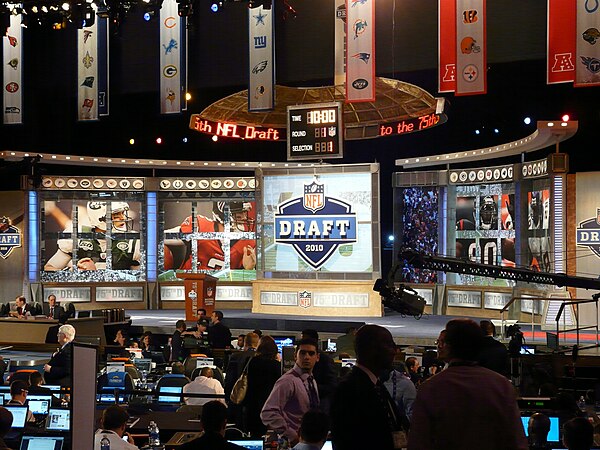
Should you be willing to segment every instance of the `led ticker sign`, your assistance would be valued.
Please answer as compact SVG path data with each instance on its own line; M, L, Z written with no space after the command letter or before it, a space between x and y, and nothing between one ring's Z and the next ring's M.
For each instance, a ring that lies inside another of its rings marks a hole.
M306 105L288 106L287 111L288 160L301 159L314 159L341 158L343 154L343 128L341 122L342 107L340 103L323 103Z
M274 141L281 141L285 140L285 130L272 127L266 127L245 125L225 122L212 121L201 118L199 114L193 114L190 120L190 128L199 132L218 136L251 140Z
M433 113L411 119L404 120L397 122L390 123L379 125L379 137L386 136L404 134L424 130L445 122L445 116Z

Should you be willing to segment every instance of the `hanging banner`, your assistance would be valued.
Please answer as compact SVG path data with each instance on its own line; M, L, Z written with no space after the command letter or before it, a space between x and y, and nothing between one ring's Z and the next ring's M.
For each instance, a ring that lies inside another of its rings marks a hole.
M334 85L337 86L344 85L345 80L346 62L345 58L346 56L346 4L345 0L335 0L334 3L334 60Z
M22 112L23 108L22 97L22 70L23 52L22 39L21 14L17 15L9 14L10 24L5 35L3 38L3 124L22 124Z
M576 34L576 43L575 86L595 86L600 85L600 41L600 2L597 0L577 0L576 21L577 21Z
M274 37L273 8L276 6L274 1L270 10L261 7L248 9L249 33L249 76L248 99L248 111L255 111L270 110L274 108L275 61L274 54L275 49L274 42Z
M98 26L96 21L90 26L77 30L78 65L78 120L83 121L98 120L98 33Z
M182 82L185 78L186 28L186 18L178 15L177 0L164 0L160 12L160 38L159 42L160 64L160 94L161 114L167 114L180 113L182 108L182 97L183 93Z
M548 0L547 5L547 20L548 26L547 33L547 84L573 82L575 77L575 67L574 63L575 49L576 0Z
M99 116L109 116L109 44L109 31L108 20L105 18L96 17L97 29L98 79L97 78L98 104L98 112Z
M443 0L438 0L438 90L440 93L447 92L454 92L456 89L456 37L456 5L455 1Z
M485 94L487 89L486 32L486 0L456 0L456 95L466 95Z
M346 10L348 35L346 41L346 101L350 103L357 102L375 101L375 0L346 0Z

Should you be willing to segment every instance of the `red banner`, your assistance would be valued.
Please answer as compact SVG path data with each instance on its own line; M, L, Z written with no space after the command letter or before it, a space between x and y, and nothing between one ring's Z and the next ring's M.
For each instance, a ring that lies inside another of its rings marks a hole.
M438 92L454 92L456 88L456 24L455 17L456 5L454 0L438 0Z
M574 63L575 51L576 15L576 0L548 0L547 11L548 32L547 39L547 84L573 82L575 75L575 67Z

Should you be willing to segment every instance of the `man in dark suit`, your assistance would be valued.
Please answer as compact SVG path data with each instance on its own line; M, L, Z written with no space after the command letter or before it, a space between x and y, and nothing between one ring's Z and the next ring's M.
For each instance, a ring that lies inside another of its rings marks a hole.
M244 448L229 442L224 438L227 421L227 407L218 400L214 400L207 403L203 407L201 417L201 421L204 432L203 436L178 447L181 450L242 450Z
M45 316L51 319L54 319L62 322L64 320L65 312L64 308L56 303L56 296L53 294L49 294L47 303L44 303L42 307L42 311Z
M330 415L332 420L331 427L333 445L335 450L360 449L382 449L390 450L401 447L395 441L400 439L401 422L402 418L380 378L385 372L391 370L396 348L391 334L386 328L369 324L361 327L356 334L355 346L357 358L357 363L347 377L341 381L334 395Z
M58 331L58 342L61 347L57 352L55 352L48 363L44 365L44 374L45 380L51 384L59 384L62 386L71 386L72 341L75 339L75 328L71 325L66 324L61 326Z
M15 300L16 310L9 313L11 317L25 318L27 314L32 315L33 313L33 307L26 303L26 298L23 296L17 296Z
M232 337L230 329L222 323L223 317L223 313L220 311L214 310L211 316L211 320L212 324L209 328L208 331L209 342L212 348L223 349L231 347L231 343Z
M482 342L478 360L480 366L484 367L506 376L509 374L509 354L505 345L494 338L495 332L495 327L491 321L487 320L480 320L480 327L484 335Z

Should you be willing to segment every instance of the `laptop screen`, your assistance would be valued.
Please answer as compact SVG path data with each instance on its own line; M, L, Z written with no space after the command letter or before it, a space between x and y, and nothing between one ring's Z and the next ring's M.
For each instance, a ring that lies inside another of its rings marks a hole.
M148 374L151 370L151 368L152 360L149 358L138 358L134 360L134 363L136 367L140 372L144 371Z
M27 404L31 412L36 415L44 415L48 414L51 403L52 395L28 395L27 400Z
M547 442L560 442L559 431L560 427L559 426L559 421L558 417L549 417L550 421L550 430L547 436ZM525 432L525 435L528 436L528 424L530 416L522 416L521 418Z
M246 448L244 449L253 450L262 450L263 448L263 441L261 440L232 440L228 442L230 442L234 444Z
M70 427L70 410L66 409L50 408L46 424L46 429L54 431L69 431Z
M64 437L50 436L23 436L19 450L62 450L64 439Z
M26 423L28 408L27 406L16 406L8 405L4 407L11 412L13 416L12 428L24 428Z
M111 403L115 403L115 398L114 393L100 393L102 394L97 394L97 401L100 403L104 404ZM119 394L119 403L123 403L125 402L125 398L123 394Z
M158 400L159 403L177 403L181 402L181 397L177 396L173 396L159 395ZM160 388L159 394L174 393L181 394L183 387L181 386L172 387L168 386L164 386Z

